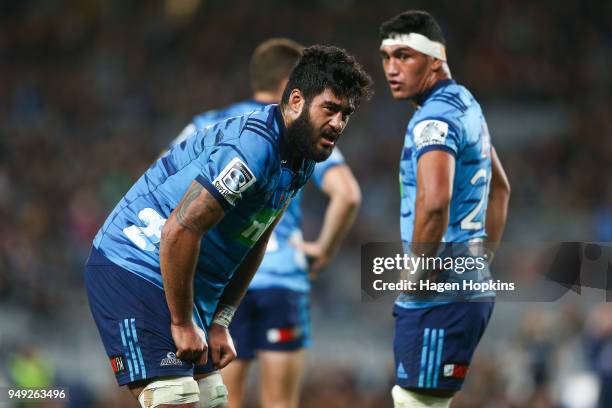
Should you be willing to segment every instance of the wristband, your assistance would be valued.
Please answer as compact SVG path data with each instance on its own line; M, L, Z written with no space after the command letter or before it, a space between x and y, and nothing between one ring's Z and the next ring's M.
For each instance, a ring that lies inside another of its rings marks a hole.
M219 304L217 311L214 316L212 323L219 325L223 327L228 328L234 315L236 311L236 307L224 304Z

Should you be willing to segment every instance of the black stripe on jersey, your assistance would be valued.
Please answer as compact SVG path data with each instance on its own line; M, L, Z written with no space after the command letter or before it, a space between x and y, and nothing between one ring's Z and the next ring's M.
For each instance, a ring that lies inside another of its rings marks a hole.
M461 164L464 165L470 165L477 164L481 163L481 159L472 159L474 160L470 160L462 161Z
M453 107L463 113L465 113L465 110L458 104L451 100L444 98L439 98L435 97L437 98L432 99L432 101L437 101L445 103L452 106Z
M176 166L174 164L168 156L167 155L162 157L161 161L169 177L170 176L171 176L177 172Z
M263 125L270 130L272 130L273 129L269 127L267 122L259 119L250 117L248 120L248 121L252 121L257 122Z
M457 93L448 92L444 92L436 96L447 98L454 101L464 109L467 110L467 106L462 100L459 94Z
M235 117L231 117L233 118L230 118L225 121L225 125L224 130L226 130L230 124L236 120L237 118Z
M403 161L412 159L411 158L412 150L412 148L408 147L404 147L403 151L402 152L401 159L399 159Z
M248 119L247 122L246 126L253 127L259 129L265 133L271 132L270 131L270 129L265 126L258 123L252 121L252 119Z
M220 130L216 133L215 138L215 145L218 145L221 141L222 140L224 135L222 131Z
M281 108L278 106L275 107L269 110L269 112L268 116L266 120L266 124L268 128L273 129L273 126L275 115L276 117L275 112Z
M442 93L437 95L432 98L432 101L438 101L445 102L461 111L464 114L467 110L467 106L463 102L458 95L450 93Z

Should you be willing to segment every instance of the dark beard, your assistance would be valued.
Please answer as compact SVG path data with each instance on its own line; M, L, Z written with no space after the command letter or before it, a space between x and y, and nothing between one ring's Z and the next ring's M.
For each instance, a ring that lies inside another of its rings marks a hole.
M331 153L331 151L328 152L317 149L317 140L314 127L311 122L309 112L309 106L305 105L302 112L299 117L292 122L287 128L288 141L294 156L296 157L300 157L318 162L325 160Z

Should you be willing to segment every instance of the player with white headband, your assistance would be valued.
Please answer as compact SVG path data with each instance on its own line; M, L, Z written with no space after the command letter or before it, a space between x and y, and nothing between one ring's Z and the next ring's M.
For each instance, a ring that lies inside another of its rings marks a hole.
M407 11L382 24L380 31L381 41L380 52L387 81L394 99L411 101L418 107L408 125L400 165L400 224L402 241L408 244L413 253L440 257L440 242L455 243L482 242L490 260L505 227L510 186L496 153L491 145L487 125L479 105L468 90L451 79L446 56L445 41L439 26L431 15L422 11ZM395 408L448 408L454 394L461 388L473 355L492 314L495 292L486 293L462 291L460 301L441 300L434 295L417 298L409 294L400 295L394 307L395 327L394 347L396 380L392 393ZM461 279L475 281L489 280L490 274L488 267L463 273ZM460 275L451 270L438 272L437 281L451 281ZM451 256L463 256L454 245Z

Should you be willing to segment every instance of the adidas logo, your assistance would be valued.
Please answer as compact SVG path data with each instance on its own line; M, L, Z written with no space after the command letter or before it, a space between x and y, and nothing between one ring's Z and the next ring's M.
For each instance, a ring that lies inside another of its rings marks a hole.
M406 372L402 363L400 362L397 368L396 374L397 378L402 379L407 379L408 377L408 376Z

